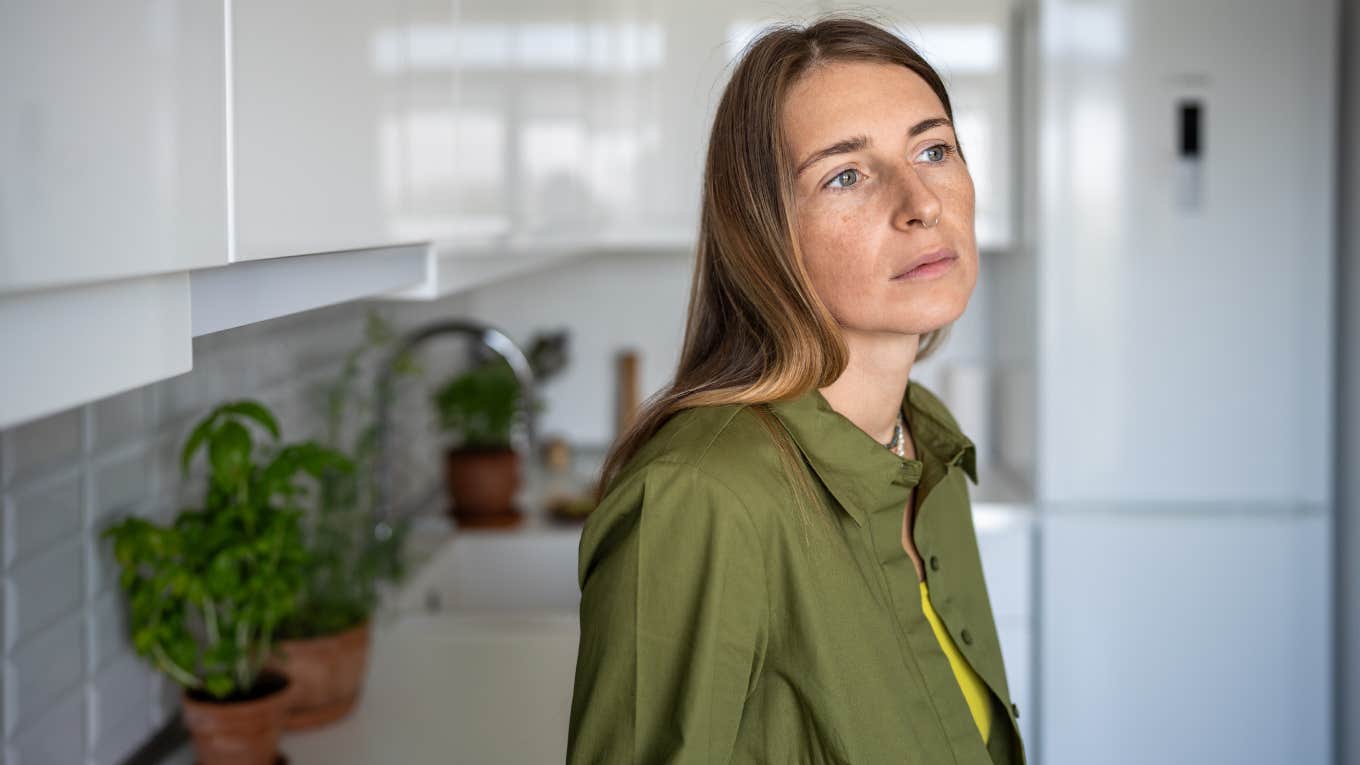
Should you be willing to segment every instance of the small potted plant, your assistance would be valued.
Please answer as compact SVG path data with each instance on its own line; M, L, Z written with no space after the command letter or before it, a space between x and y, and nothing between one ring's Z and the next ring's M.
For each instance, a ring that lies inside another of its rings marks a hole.
M433 397L441 428L457 440L445 450L446 479L451 503L450 512L460 526L509 526L521 521L521 512L512 505L521 481L519 455L511 445L510 436L520 391L518 380L508 362L497 355L457 375L436 391Z
M358 702L367 668L371 636L371 618L377 604L379 583L399 581L405 572L400 555L410 519L394 519L392 535L380 539L374 534L370 488L375 442L372 422L358 431L349 450L339 448L347 434L347 422L371 409L371 400L355 393L363 359L372 350L383 348L395 338L392 328L375 312L368 313L364 340L348 354L339 377L324 390L326 426L325 445L348 454L360 470L328 470L321 477L317 502L311 504L303 520L304 539L309 555L296 609L279 626L279 646L268 666L287 675L293 685L284 729L295 730L328 724L347 715ZM420 371L408 356L397 362L398 375Z
M454 440L445 450L445 475L451 507L450 513L461 527L510 526L520 523L523 514L513 504L521 482L520 457L511 444L511 431L522 396L521 386L509 363L501 356L484 351L469 369L454 376L435 391L432 397L440 429ZM527 356L535 380L540 383L560 371L567 364L567 333L560 331L536 335ZM522 403L534 412L542 411L542 401L534 398Z
M201 507L183 507L168 527L132 515L102 532L112 543L120 570L119 584L127 598L132 642L135 651L180 685L185 721L192 734L199 762L205 765L273 764L288 698L288 677L266 669L278 624L294 609L307 563L307 551L303 543L300 500L308 491L298 478L353 469L347 457L308 441L274 450L267 462L259 463L248 423L266 431L277 443L280 431L273 415L260 403L246 400L222 404L201 420L191 432L181 452L181 471L187 479L196 453L206 452L207 483Z

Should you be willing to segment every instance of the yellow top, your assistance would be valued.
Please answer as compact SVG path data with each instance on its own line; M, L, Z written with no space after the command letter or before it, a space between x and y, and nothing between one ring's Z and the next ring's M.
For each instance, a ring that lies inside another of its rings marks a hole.
M920 588L923 611L932 626L960 684L963 694L984 742L989 740L991 728L991 708L988 697L989 690L960 652L930 603L926 581L920 581Z

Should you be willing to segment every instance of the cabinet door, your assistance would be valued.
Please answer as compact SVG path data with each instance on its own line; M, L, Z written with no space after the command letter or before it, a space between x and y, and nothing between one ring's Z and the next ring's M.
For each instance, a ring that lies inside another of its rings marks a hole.
M432 35L427 40L449 64L456 82L455 107L446 115L452 127L453 149L450 175L440 179L440 251L486 253L485 243L533 247L534 242L559 246L564 239L579 240L590 231L592 198L583 178L588 165L584 72L589 65L588 34L582 11L583 0L548 3L531 0L470 0L459 4L451 32Z
M402 50L401 69L405 98L399 119L386 123L384 130L392 131L399 147L400 175L396 205L395 233L400 239L436 240L458 237L458 187L461 171L456 141L458 124L456 67L462 49L456 35L456 10L454 0L408 0L404 5L404 22L396 39Z
M590 64L586 72L586 125L589 147L585 177L590 197L590 212L600 239L634 244L650 233L637 216L645 197L659 192L654 178L644 172L646 156L656 152L658 120L661 96L656 87L665 58L666 35L654 3L637 0L586 0L584 11L587 21Z
M769 22L805 21L820 9L815 0L700 0L683 4L645 0L630 3L593 0L594 12L610 17L617 29L618 43L603 56L606 76L596 79L596 97L610 112L592 111L598 146L615 154L598 163L600 175L617 190L606 197L605 238L642 245L692 247L697 236L704 162L713 115L734 62L746 42ZM619 135L626 137L622 143L610 143Z
M589 65L587 28L582 22L583 0L556 0L550 4L536 0L502 0L497 4L504 18L514 26L515 71L511 92L511 122L513 133L510 160L512 225L517 235L529 243L583 240L591 231L589 211L592 206L592 196L584 181L587 164L588 137L585 118L584 72Z
M292 2L244 0L232 3L233 146L235 242L233 261L391 245L402 241L396 224L403 180L401 131L407 103L406 74L407 52L402 4L393 0L299 0Z
M446 214L451 222L443 242L483 241L509 235L511 228L509 194L514 182L511 175L515 131L514 116L514 26L493 0L467 0L459 3L450 33L437 40L442 54L449 60L455 84L455 102L452 115L454 150Z
M0 292L59 286L225 264L227 260L224 11L219 1L103 3L89 0L29 1L0 5L0 189Z

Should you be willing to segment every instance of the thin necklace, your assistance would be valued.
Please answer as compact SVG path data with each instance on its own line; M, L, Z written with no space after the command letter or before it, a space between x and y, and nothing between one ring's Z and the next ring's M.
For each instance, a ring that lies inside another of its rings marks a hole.
M905 452L903 436L905 428L904 415L899 410L897 421L894 427L894 435L886 447L895 454L900 457L905 458Z

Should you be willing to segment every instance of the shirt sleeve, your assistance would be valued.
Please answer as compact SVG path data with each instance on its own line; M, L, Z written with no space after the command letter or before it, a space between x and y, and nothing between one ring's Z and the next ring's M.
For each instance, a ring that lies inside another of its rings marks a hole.
M569 726L567 763L725 763L731 759L746 699L755 683L766 652L768 605L761 541L745 506L731 490L694 466L658 461L646 467L638 482L615 503L606 498L584 529L580 551L580 637Z

